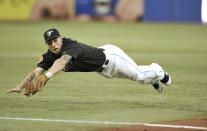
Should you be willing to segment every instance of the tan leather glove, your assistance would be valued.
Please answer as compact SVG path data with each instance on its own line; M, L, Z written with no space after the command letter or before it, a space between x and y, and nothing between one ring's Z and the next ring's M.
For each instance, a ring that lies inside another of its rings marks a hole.
M48 78L44 75L41 75L37 76L35 80L32 82L27 84L29 85L26 87L25 88L24 95L28 96L29 97L31 95L33 95L39 91L41 91L46 83L49 79L50 78Z

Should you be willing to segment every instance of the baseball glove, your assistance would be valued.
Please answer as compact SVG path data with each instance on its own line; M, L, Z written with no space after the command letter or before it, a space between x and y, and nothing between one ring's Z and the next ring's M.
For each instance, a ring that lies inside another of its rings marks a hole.
M27 86L25 88L24 95L28 96L29 97L31 95L33 95L39 91L41 91L46 83L49 79L44 75L40 75L38 76L37 76L35 80L33 82L29 82Z

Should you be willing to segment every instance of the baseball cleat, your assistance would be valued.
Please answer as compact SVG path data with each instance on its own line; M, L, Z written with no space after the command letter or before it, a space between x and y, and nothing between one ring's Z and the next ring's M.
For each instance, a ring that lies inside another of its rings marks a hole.
M159 80L156 80L154 84L153 85L154 89L156 89L160 94L162 92L162 88L161 84Z
M171 79L170 75L166 72L165 71L165 75L163 79L161 80L160 81L164 84L168 86L172 85L171 84Z

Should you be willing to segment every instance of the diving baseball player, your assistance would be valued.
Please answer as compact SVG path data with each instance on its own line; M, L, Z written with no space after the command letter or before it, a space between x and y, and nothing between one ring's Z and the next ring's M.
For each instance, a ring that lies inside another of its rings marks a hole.
M48 29L44 34L45 43L47 44L48 48L47 52L40 57L40 61L37 65L36 69L28 74L24 80L16 87L7 91L7 93L16 92L20 93L24 87L25 89L24 93L27 97L33 95L42 89L46 83L52 76L61 71L68 72L97 72L102 75L109 78L113 78L115 77L120 78L124 78L139 82L143 84L151 84L158 92L162 92L162 88L161 83L167 85L171 85L171 79L169 75L165 72L161 66L155 63L146 66L138 65L122 50L118 47L113 45L104 45L100 47L96 48L76 41L69 38L65 38L61 37L60 33L55 29ZM43 74L46 70L47 72Z

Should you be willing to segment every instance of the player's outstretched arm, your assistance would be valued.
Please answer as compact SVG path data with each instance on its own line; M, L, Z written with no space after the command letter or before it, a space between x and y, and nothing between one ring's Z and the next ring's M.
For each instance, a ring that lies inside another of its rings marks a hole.
M26 86L25 90L24 95L29 96L33 95L42 90L47 82L52 76L53 75L63 70L66 65L72 57L66 54L64 55L60 58L56 60L53 64L53 65L49 71L44 75L42 74L37 76L32 83L27 86Z
M15 92L20 93L24 87L25 88L27 85L28 87L28 84L32 82L38 75L42 74L45 70L43 68L37 67L35 70L29 73L28 74L23 81L14 88L10 89L7 91L5 92L10 93Z
M72 58L72 56L65 54L62 56L60 57L62 58L57 59L54 63L52 67L50 69L48 73L50 73L51 76L63 70L66 65Z

